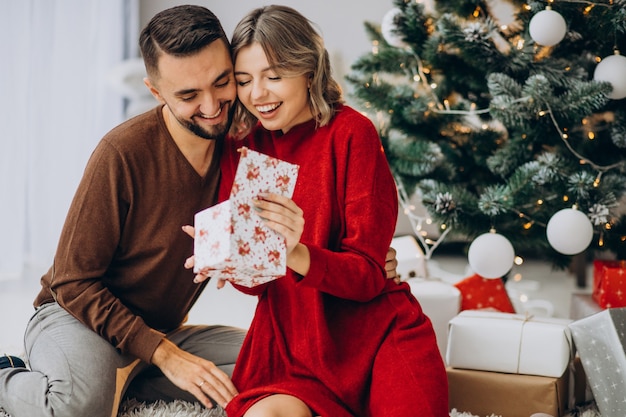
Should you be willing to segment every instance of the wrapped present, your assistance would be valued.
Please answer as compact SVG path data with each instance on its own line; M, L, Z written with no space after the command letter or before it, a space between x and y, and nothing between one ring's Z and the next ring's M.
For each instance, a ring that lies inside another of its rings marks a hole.
M194 249L195 261L194 272L209 270L210 277L229 279L238 284L250 287L284 276L286 272L286 248L284 238L266 226L254 210L252 202L260 193L269 192L291 197L294 190L299 166L241 147L241 154L229 200L195 214L195 234Z
M626 261L608 260L594 260L593 265L593 298L601 308L611 308L626 307Z
M576 321L570 324L573 339L598 408L602 417L626 417L626 308L610 308Z
M477 416L528 417L536 413L543 413L556 417L567 415L569 396L569 371L558 377L550 377L447 368L449 395L449 410L455 409L459 412L466 412Z
M569 318L573 320L578 320L596 313L601 311L604 309L598 305L593 298L591 294L587 293L574 293L571 295L570 308L570 313Z
M406 281L410 286L412 293L419 302L424 312L430 319L436 335L439 349L443 358L445 358L448 336L448 322L460 312L460 291L452 285L439 280L419 278L412 278Z
M535 317L516 314L485 311L462 311L462 312L450 321L446 357L447 365L458 368L554 377L559 377L564 373L572 359L574 354L569 326L572 320L566 319Z
M461 291L461 310L494 309L503 312L514 313L515 311L504 285L501 279L489 279L482 277L477 273L454 284Z

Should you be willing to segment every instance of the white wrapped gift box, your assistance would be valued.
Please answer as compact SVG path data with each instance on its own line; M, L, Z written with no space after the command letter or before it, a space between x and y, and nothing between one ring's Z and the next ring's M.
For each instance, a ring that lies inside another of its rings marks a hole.
M211 277L229 279L240 285L251 287L282 277L286 272L286 247L284 238L264 224L263 220L256 214L252 202L260 193L269 192L291 197L294 191L299 167L258 152L242 147L241 154L230 195L228 200L195 214L195 232L194 249L195 261L194 272L208 270Z
M459 313L461 302L461 295L459 290L452 285L438 280L418 278L412 278L406 281L410 286L412 293L419 302L424 312L430 319L437 338L437 342L442 358L445 358L446 348L448 341L448 322Z
M554 377L558 378L563 375L573 357L573 345L570 331L568 326L573 320L565 319L536 317L507 313L473 310L465 310L450 321L446 359L449 366L457 368Z

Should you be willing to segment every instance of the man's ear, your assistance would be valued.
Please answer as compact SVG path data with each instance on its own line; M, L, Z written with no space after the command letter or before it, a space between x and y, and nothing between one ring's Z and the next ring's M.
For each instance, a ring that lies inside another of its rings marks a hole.
M165 104L165 102L159 91L154 85L148 77L145 77L143 80L144 83L149 90L153 97L162 104Z

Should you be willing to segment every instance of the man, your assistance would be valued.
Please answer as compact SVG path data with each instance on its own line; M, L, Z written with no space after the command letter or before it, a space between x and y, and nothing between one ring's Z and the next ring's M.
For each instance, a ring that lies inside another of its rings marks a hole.
M41 278L42 288L34 303L36 311L25 332L25 345L31 370L17 357L0 357L0 406L14 417L57 416L115 416L123 394L143 401L174 400L198 401L210 408L213 401L223 406L238 393L229 378L246 331L222 326L183 326L186 316L205 286L193 283L194 273L182 266L193 249L193 243L180 227L192 223L195 213L216 203L222 138L229 130L236 91L228 40L215 14L200 6L177 6L157 14L141 32L140 45L147 72L146 85L162 105L113 129L101 140L90 158L67 216L52 268ZM394 251L390 251L387 277L395 278Z

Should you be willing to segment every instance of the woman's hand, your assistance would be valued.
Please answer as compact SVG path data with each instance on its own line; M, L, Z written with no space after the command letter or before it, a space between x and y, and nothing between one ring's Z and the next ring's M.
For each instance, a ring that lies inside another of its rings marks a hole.
M295 272L301 275L306 275L310 267L310 254L307 247L299 242L303 232L305 222L302 209L291 199L274 193L262 193L253 202L256 211L261 218L269 228L275 231L285 238L287 250L287 266Z
M304 223L303 211L289 198L273 193L262 193L253 202L256 211L267 226L284 237L286 242L288 256L294 249L299 242L304 228Z

